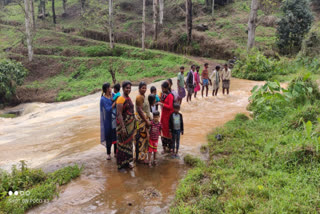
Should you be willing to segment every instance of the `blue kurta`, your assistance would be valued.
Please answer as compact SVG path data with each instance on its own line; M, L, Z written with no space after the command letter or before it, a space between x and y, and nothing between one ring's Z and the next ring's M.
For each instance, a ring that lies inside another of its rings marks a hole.
M111 144L116 141L116 131L115 127L112 126L112 99L109 99L103 96L102 95L100 102L100 118L101 138L101 144L105 146L107 145L105 144Z

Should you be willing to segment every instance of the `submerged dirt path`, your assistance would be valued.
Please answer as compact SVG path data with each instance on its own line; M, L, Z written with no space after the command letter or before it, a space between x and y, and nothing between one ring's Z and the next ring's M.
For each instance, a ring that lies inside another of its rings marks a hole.
M180 150L181 159L173 159L169 156L159 156L159 166L151 169L143 165L138 165L134 170L123 173L118 173L114 157L110 162L105 160L105 149L99 143L99 107L100 93L93 94L73 101L49 104L37 103L24 104L24 116L12 119L0 119L0 168L5 169L10 169L11 165L16 163L20 160L26 160L30 167L40 167L47 171L52 171L61 167L76 163L85 165L85 169L80 178L61 188L60 196L51 202L32 209L27 213L163 213L170 205L174 198L176 186L187 170L182 160L184 155L189 153L195 155L200 154L199 149L201 145L206 144L206 136L214 128L234 118L237 113L245 112L252 86L263 83L245 80L231 79L231 95L223 96L220 91L217 97L200 98L201 94L190 103L184 102L181 109L184 117L185 129L185 135L181 137ZM133 88L131 95L132 100L137 94L137 88ZM147 85L149 89L154 84L160 91L160 83ZM174 88L176 88L176 79L174 79Z

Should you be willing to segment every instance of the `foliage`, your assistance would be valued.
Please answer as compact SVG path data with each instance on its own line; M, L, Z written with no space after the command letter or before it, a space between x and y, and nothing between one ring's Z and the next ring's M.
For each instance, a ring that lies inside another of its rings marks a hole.
M236 77L241 78L252 80L266 80L270 79L275 72L276 66L276 65L272 59L268 59L261 53L259 51L253 50L243 57L238 61L237 62L232 72L232 75Z
M260 88L255 87L251 99L251 107L256 115L252 120L245 119L244 115L239 115L232 121L217 129L208 136L209 142L208 146L210 157L206 165L199 165L192 168L178 186L174 203L171 209L171 213L317 213L319 206L318 197L320 193L319 183L320 175L319 171L320 157L319 149L320 141L318 130L320 119L320 107L319 102L311 104L313 99L317 96L317 92L310 90L311 86L309 78L305 76L294 80L287 90L282 88L278 82L268 82ZM294 99L297 92L301 96L305 95L307 100L301 102ZM290 127L291 122L301 120L300 126ZM222 140L218 140L214 137L217 133L224 136ZM266 113L260 110L261 106L265 106ZM279 116L272 109L280 110ZM287 110L281 110L287 106ZM265 116L261 116L263 112Z
M312 22L313 18L311 11L309 7L309 1L305 0L289 0L283 2L282 8L283 12L283 16L278 24L277 33L278 40L277 43L280 53L285 54L283 55L295 54L299 52L301 48L302 41L306 33L308 33L311 27Z
M77 165L65 167L54 172L46 174L40 169L29 169L23 160L21 161L19 169L14 165L12 168L11 174L5 171L0 171L0 212L9 213L23 213L32 207L42 203L48 201L52 200L54 196L58 194L57 191L57 185L67 184L70 180L79 176L83 168L79 168ZM19 195L9 195L10 191L14 192L17 191Z
M16 87L23 84L24 79L27 73L25 68L23 67L21 63L18 63L7 60L2 60L4 61L0 61L0 102L4 103L5 101L10 100L10 99L15 93Z

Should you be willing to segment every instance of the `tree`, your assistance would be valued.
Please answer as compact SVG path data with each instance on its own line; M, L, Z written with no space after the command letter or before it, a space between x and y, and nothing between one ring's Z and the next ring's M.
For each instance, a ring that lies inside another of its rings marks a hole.
M34 0L30 0L31 6L32 20L32 27L33 31L36 31L36 24L35 19L34 4Z
M249 50L254 46L255 40L255 33L257 25L257 13L259 5L259 0L252 0L251 5L251 9L248 24L248 35L247 50Z
M0 99L1 103L3 103L8 100L14 95L16 90L16 86L22 85L25 77L27 73L26 69L23 67L21 63L15 63L11 61L7 60L0 62Z
M114 40L113 25L113 0L109 0L109 32L110 48L113 49L114 47Z
M81 11L80 15L82 16L84 14L85 10L85 2L86 4L85 0L80 0L81 7Z
M163 24L164 12L164 0L159 0L159 12L160 10L159 15L159 23L162 27Z
M188 45L191 44L192 36L192 0L186 0L186 25L187 37L187 41Z
M44 20L45 16L46 18L46 4L45 0L40 0L39 7L39 11L38 12Z
M277 45L280 51L280 53L285 55L298 53L301 48L302 41L304 37L310 30L313 19L312 14L310 10L309 3L307 0L288 0L283 3L282 10L284 15L278 24L277 31Z
M159 0L153 0L153 29L154 33L153 38L154 41L157 41L158 33L158 8L159 10L158 6Z
M52 11L53 23L56 24L56 20L55 7L55 0L51 0L52 2Z
M143 10L142 25L142 49L144 52L145 48L145 20L146 10L145 12L146 8L146 0L143 0Z
M63 14L67 14L66 10L67 0L63 0Z
M214 17L214 12L215 0L212 0L212 17Z
M24 0L24 4L25 22L26 34L27 44L28 54L28 58L30 62L33 60L33 48L32 46L33 40L32 27L33 29L32 22L32 18L33 20L32 13L32 5L31 0Z

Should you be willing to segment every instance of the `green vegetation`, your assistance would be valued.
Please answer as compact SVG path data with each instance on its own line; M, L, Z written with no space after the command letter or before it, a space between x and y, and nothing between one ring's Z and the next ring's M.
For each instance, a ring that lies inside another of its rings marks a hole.
M0 104L5 102L11 99L11 98L15 93L16 87L22 85L25 77L27 73L25 69L22 65L21 63L17 63L7 60L3 60L5 61L0 61Z
M313 16L309 6L309 0L290 0L283 3L282 9L284 14L279 23L278 22L277 33L278 39L277 44L280 53L286 55L291 54L296 54L300 51L302 42L304 37L309 31L313 20Z
M206 164L195 164L182 181L177 189L175 202L171 209L171 213L317 213L319 208L319 198L320 188L319 183L320 175L319 171L320 155L319 151L320 141L320 102L319 89L309 77L309 74L295 79L291 82L287 90L281 88L278 82L269 82L259 88L254 88L249 107L255 119L249 120L247 116L240 114L233 120L229 122L209 135L209 149L210 157ZM215 138L215 134L220 134L224 137L219 141Z
M250 53L246 53L241 55L239 60L236 63L232 72L232 75L239 78L253 80L277 80L286 81L293 77L289 75L299 75L306 72L309 72L314 75L320 75L320 58L314 57L315 58L299 56L292 59L284 57L279 57L279 59L269 59L260 52L256 50L252 50Z
M14 114L0 114L0 117L7 118L14 118L18 115Z
M80 168L76 165L63 168L51 173L46 174L40 169L29 169L22 160L19 169L15 166L12 167L12 172L10 173L4 171L0 171L0 213L25 213L25 211L39 204L52 200L54 196L58 195L57 185L63 185L68 183L74 178L79 176L83 168ZM18 194L16 196L15 194L9 195L10 190L13 194L16 190Z

